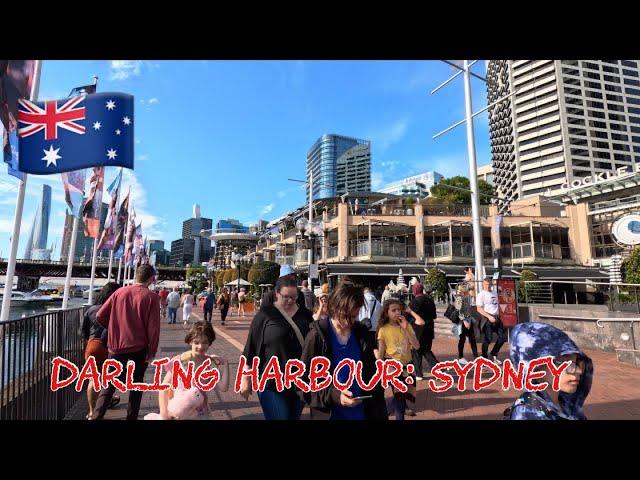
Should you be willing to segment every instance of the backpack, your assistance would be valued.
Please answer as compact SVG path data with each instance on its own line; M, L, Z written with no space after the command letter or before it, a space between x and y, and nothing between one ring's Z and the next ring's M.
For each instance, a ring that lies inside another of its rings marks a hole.
M372 330L373 329L373 325L371 319L371 317L375 311L377 304L379 303L377 299L376 300L374 297L373 306L370 310L368 306L372 306L370 300L368 303L365 299L365 308L367 315L367 317L363 318L361 321L362 324L366 326L368 330Z

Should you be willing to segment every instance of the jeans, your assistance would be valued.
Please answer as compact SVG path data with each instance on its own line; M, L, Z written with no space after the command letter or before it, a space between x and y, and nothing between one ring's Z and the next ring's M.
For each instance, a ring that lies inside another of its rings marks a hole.
M204 319L206 322L211 323L212 321L212 310L210 309L204 309Z
M298 396L289 393L266 390L262 392L258 392L258 397L266 420L299 420L303 410L304 404Z
M483 332L484 336L482 346L482 356L488 359L488 348L493 336L493 333L496 333L498 337L496 342L491 351L491 356L497 356L501 347L506 341L506 332L498 317L496 323L492 323L487 320L483 328Z
M169 323L176 323L177 308L168 307Z
M229 307L221 309L221 319L222 323L224 323L226 319L228 312Z
M145 361L147 353L147 348L140 351L121 354L109 354L108 358L117 360L123 365L123 371L117 378L124 383L126 382L127 363L130 359L134 362L133 381L138 383L143 381L145 372L148 365ZM108 387L102 390L98 398L92 420L101 420L104 416L113 396L115 392L115 387L111 382ZM142 397L142 391L129 391L127 415L126 420L137 420Z
M420 346L419 350L412 350L412 362L415 368L415 375L423 377L422 358L425 357L432 369L438 362L432 351L432 347L434 336L434 321L428 321L425 326L418 326L414 324L413 327Z

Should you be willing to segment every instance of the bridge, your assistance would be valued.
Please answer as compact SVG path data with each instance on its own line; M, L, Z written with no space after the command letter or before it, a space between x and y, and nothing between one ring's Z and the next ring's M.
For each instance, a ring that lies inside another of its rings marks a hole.
M16 263L15 275L18 277L29 277L33 278L46 277L65 277L67 269L67 262L59 261L24 260L18 259ZM157 266L158 280L183 281L186 279L186 268L180 267ZM72 270L72 277L77 278L90 278L91 274L91 262L74 262ZM106 279L108 276L108 260L101 260L96 262L95 274L95 278L102 278ZM0 259L0 276L6 275L7 269L7 259ZM115 278L117 274L117 262L114 261L112 268L112 278Z

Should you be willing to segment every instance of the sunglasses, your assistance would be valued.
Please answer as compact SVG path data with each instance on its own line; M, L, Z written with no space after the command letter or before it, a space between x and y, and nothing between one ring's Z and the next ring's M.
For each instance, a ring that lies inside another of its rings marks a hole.
M564 363L568 361L570 362L569 366L565 369L566 373L572 374L576 372L579 367L582 374L586 368L586 362L582 359L575 361L568 359L557 358L553 360L554 364L558 367Z

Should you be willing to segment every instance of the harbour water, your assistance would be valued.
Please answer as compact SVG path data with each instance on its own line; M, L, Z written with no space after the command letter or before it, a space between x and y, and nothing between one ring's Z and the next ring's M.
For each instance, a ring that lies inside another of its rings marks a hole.
M23 318L48 312L49 311L59 310L62 304L58 303L55 305L50 306L28 307L22 307L12 306L10 312L9 319L11 320ZM84 305L88 300L83 298L73 297L68 300L68 308L76 308Z

